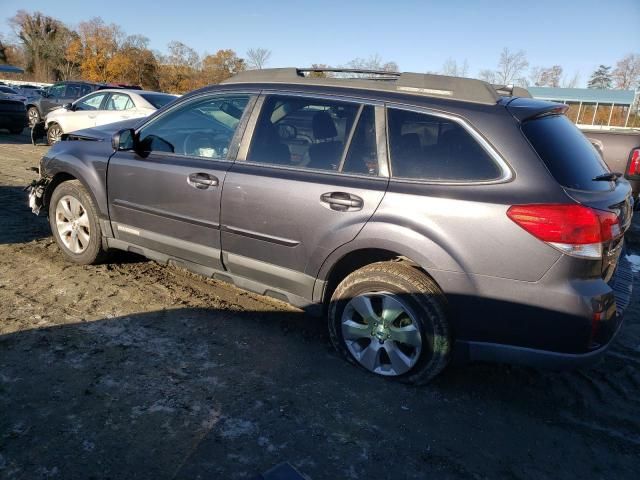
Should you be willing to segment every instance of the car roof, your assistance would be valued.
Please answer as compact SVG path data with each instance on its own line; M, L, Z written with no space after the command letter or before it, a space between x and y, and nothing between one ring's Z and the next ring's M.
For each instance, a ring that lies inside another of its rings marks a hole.
M221 83L224 84L284 84L293 86L306 85L346 88L374 91L385 93L396 93L491 105L495 105L500 101L500 96L493 85L477 79L408 72L394 72L352 69L325 69L276 68L270 69L252 70L241 72ZM308 75L315 72L333 75L324 77Z

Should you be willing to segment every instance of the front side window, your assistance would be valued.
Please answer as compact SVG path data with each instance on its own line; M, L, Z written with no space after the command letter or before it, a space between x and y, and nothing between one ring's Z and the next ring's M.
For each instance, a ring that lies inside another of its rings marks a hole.
M106 105L105 109L119 111L126 110L134 108L134 105L129 95L117 93L112 93L109 98Z
M80 95L82 96L86 95L90 93L94 90L90 85L81 85L80 88Z
M178 108L161 117L142 129L139 135L139 141L142 151L147 153L156 152L161 152L215 159L226 159L233 136L251 96L246 95L221 95L189 103Z
M100 107L106 94L102 93L98 93L87 97L80 101L75 104L75 110L85 111L98 110Z
M81 93L81 85L75 84L68 84L66 89L66 93L64 94L64 98L78 98L82 96Z
M49 97L54 98L61 98L64 94L66 87L66 85L62 84L60 85L54 85L47 90L48 94Z
M312 98L280 96L269 96L265 102L258 120L247 159L248 161L323 170L337 171L341 169L344 150L361 108L359 104ZM368 168L366 164L370 157L360 149L350 161L354 171L366 172ZM368 110L373 107L363 107Z
M446 118L398 109L390 108L388 114L389 145L392 176L398 178L462 182L495 180L501 177L501 169L487 152L478 143L468 131L458 123Z

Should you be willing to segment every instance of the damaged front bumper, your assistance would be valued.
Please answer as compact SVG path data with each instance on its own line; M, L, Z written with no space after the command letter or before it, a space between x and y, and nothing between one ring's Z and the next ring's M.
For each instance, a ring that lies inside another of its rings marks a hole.
M41 177L32 181L31 184L24 188L27 191L29 191L29 197L28 201L29 207L35 215L40 215L43 205L44 207L45 191L47 186L51 179L42 176Z

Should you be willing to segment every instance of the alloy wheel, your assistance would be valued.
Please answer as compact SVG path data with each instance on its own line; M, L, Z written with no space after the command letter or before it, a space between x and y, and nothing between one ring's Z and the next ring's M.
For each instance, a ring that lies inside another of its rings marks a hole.
M88 214L86 210L79 200L72 196L66 195L61 198L56 206L56 225L59 236L65 247L74 254L79 254L85 251L89 244L91 232Z
M345 307L341 320L342 336L351 355L367 370L381 375L396 376L406 373L416 364L422 350L422 337L413 313L404 300L397 295L384 292L362 293L351 299Z

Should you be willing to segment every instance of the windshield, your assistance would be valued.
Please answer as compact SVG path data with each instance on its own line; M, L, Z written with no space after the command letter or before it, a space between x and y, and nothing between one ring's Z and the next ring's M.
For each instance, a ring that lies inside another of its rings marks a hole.
M140 94L141 97L152 105L157 109L159 109L175 100L177 97L173 95L158 93L147 93L143 94Z
M596 176L609 172L608 168L595 148L589 141L565 115L551 115L527 121L522 124L522 129L531 144L554 177L562 186L573 189L593 191L607 191L612 189L608 181L593 181Z
M9 87L4 86L0 86L0 92L10 94L17 94L18 92Z

